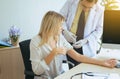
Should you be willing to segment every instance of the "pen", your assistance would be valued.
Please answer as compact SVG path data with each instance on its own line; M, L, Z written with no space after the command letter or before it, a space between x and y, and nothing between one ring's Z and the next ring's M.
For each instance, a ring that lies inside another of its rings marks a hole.
M107 79L109 75L110 74L104 74L98 73L89 72L85 73L82 73L88 76L94 76L105 77L105 79Z

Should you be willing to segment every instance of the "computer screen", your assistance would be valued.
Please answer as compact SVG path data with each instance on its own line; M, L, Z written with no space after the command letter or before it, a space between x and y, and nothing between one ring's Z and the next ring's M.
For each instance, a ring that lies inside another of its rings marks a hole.
M117 44L120 44L120 10L106 10L104 13L104 24L103 28L104 26L103 30L104 28L103 33L103 43Z

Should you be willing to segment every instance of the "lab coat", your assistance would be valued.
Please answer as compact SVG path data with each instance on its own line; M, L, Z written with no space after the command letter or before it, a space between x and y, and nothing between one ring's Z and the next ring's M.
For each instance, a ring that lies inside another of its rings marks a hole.
M82 38L86 38L88 41L88 43L84 45L83 45L82 49L83 47L83 53L86 57L87 56L91 57L96 55L96 51L99 49L100 45L98 42L101 42L100 38L101 38L103 31L103 22L104 10L98 3L94 5L91 9L88 16L85 27L84 32L84 37ZM61 13L65 18L66 20L63 26L64 29L70 30L70 29L72 25L72 23L74 19L77 8L79 1L80 0L67 0L67 1L63 7L60 11L60 15Z

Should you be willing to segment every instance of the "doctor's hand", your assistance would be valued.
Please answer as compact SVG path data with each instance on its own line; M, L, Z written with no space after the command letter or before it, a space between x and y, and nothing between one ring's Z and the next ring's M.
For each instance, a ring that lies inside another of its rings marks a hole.
M82 39L78 41L73 44L73 47L76 48L80 48L89 41L86 40L88 39Z
M76 37L78 37L74 34L65 29L63 30L63 34L66 40L71 43L75 43L76 41Z

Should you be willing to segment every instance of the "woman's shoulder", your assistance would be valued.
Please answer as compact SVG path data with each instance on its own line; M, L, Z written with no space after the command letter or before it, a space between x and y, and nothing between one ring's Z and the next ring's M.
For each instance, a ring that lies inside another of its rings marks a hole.
M41 37L38 35L34 36L31 40L31 43L36 44L34 45L39 45L41 40Z
M38 40L39 39L40 41L41 37L38 35L35 36L31 39L34 40Z

